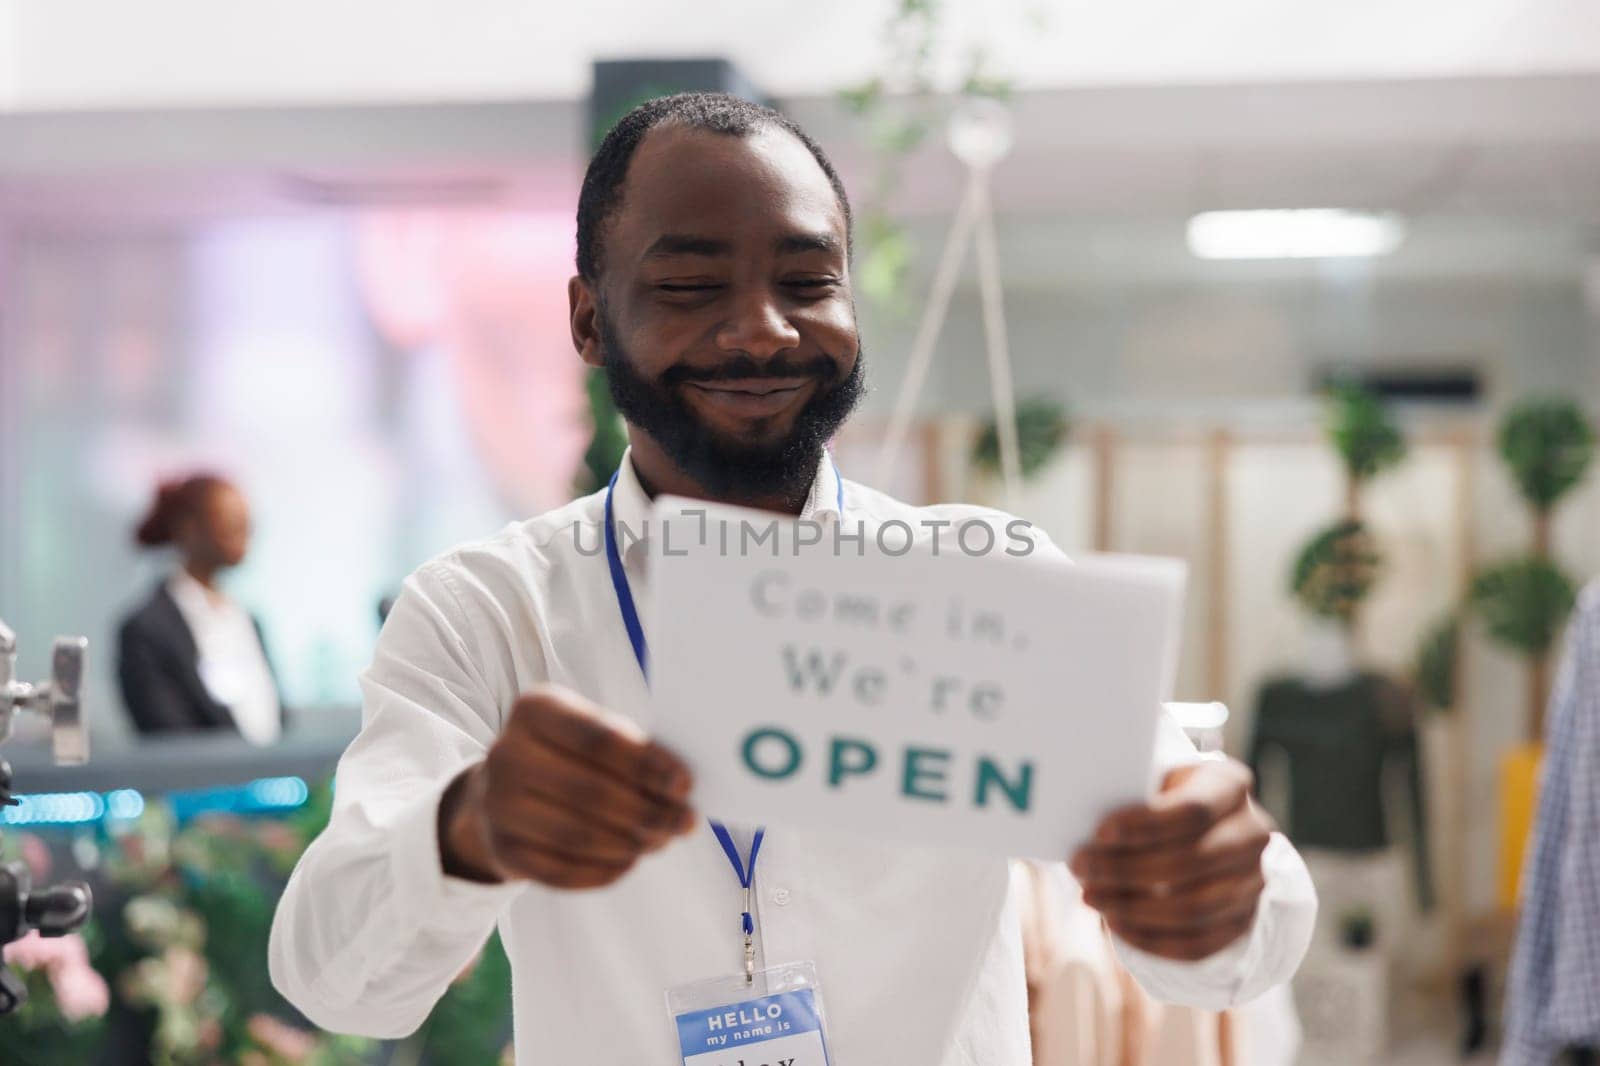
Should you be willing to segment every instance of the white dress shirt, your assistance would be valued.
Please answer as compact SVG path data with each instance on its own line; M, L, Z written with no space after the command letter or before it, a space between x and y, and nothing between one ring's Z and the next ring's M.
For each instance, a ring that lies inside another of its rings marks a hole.
M276 685L252 617L236 601L207 588L181 567L168 582L167 588L196 644L198 673L212 699L227 707L241 735L253 744L270 745L279 739L282 729L282 713Z
M364 725L338 765L332 822L302 857L280 902L271 936L270 967L275 986L313 1021L330 1030L397 1038L414 1030L497 924L512 966L518 1066L679 1062L677 1043L664 1003L668 987L740 971L743 945L736 926L744 894L708 826L644 859L616 884L594 891L564 891L530 883L484 886L441 874L436 811L445 786L492 745L517 695L544 681L560 683L637 722L646 719L647 691L619 613L601 544L604 494L599 492L425 564L406 581L363 679ZM817 966L833 1062L848 1066L1025 1066L1030 1060L1020 930L1006 861L931 849L890 846L832 834L773 828L762 847L755 886L757 967L808 960ZM1266 887L1252 931L1233 945L1199 964L1166 961L1119 944L1122 959L1142 986L1159 999L1218 1010L1249 999L1292 976L1309 942L1316 904L1306 867L1285 839L1275 837L1263 857ZM873 529L886 520L1006 518L971 506L915 508L860 485L844 483L845 512ZM615 520L640 531L651 504L626 459L615 488ZM818 521L837 519L836 473L823 461L803 513ZM624 565L645 618L647 547L624 540ZM1168 721L1157 760L1166 767L1197 758L1181 731Z

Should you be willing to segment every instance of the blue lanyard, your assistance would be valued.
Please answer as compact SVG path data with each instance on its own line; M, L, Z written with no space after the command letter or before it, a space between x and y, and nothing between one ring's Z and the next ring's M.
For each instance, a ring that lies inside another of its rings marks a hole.
M647 682L649 677L648 646L618 547L613 521L613 495L620 468L610 479L604 503L604 541L608 566L619 610L638 664ZM742 913L742 928L747 939L753 935L754 925L750 907L750 895L758 857L765 833L764 826L756 830L747 860L741 860L739 851L726 826L715 820L709 820L711 828L728 859L745 894L745 908ZM837 505L841 519L843 514L843 485L835 465L834 472L837 488Z

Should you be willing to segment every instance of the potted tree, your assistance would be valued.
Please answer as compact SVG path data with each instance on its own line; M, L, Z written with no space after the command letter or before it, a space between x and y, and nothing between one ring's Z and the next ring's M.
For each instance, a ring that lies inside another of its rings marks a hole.
M1342 657L1348 666L1354 663L1352 644L1358 628L1360 605L1373 585L1381 565L1381 556L1363 518L1362 497L1365 486L1375 477L1398 464L1405 457L1404 437L1377 396L1356 386L1341 385L1330 396L1327 433L1341 461L1345 477L1343 513L1336 521L1314 534L1295 560L1291 584L1294 595L1313 617L1338 624Z
M1593 457L1594 431L1580 407L1568 399L1527 402L1509 413L1498 436L1498 448L1530 513L1530 548L1526 555L1500 561L1481 572L1472 585L1471 600L1492 638L1528 659L1527 740L1535 743L1542 738L1544 713L1549 693L1550 651L1574 603L1575 586L1552 558L1551 521L1556 505L1581 482Z
M1498 900L1505 911L1515 908L1522 860L1533 816L1546 706L1548 700L1551 650L1575 602L1575 586L1553 557L1551 523L1556 506L1583 480L1593 458L1594 430L1581 408L1569 399L1528 401L1509 412L1498 434L1498 449L1530 514L1530 548L1525 554L1496 562L1476 575L1469 593L1470 605L1491 638L1526 659L1525 742L1507 752L1500 762L1501 857Z
M1064 408L1058 401L1047 397L1035 397L1021 401L1017 406L1016 417L1021 472L1024 478L1029 478L1045 466L1054 455L1065 438L1069 428ZM970 462L974 468L991 477L998 477L1001 472L999 429L997 421L992 418L980 427L971 451Z
M1022 495L1008 501L1006 497L1002 467L998 418L994 415L980 423L961 427L960 432L969 434L965 451L968 474L967 491L972 500L1012 508L1048 529L1062 507L1059 476L1066 470L1057 460L1068 452L1065 446L1073 428L1063 403L1047 395L1019 399L1015 413Z
M1362 607L1382 572L1380 545L1365 522L1364 495L1372 480L1399 464L1406 452L1403 435L1378 396L1348 384L1334 389L1328 399L1326 432L1345 474L1340 512L1330 524L1317 530L1294 558L1290 576L1291 594L1313 620L1305 665L1297 675L1270 680L1261 690L1250 756L1252 765L1265 770L1275 761L1288 767L1288 833L1301 846L1346 855L1339 874L1322 883L1324 932L1294 985L1310 1051L1331 1062L1377 1061L1387 1043L1390 969L1396 939L1406 928L1384 898L1378 871L1391 846L1382 785L1391 756L1404 749L1416 766L1409 697L1400 685L1364 667L1357 649ZM1419 854L1417 872L1425 904L1430 880L1425 859ZM1412 774L1414 814L1421 811Z

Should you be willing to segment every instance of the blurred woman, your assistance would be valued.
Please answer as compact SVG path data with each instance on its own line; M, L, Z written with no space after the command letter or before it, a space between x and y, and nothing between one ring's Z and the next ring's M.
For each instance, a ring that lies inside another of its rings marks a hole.
M148 514L137 529L136 540L142 547L176 546L179 565L121 625L119 636L119 678L125 705L141 734L227 729L263 746L279 739L285 717L258 623L218 587L219 573L244 561L250 540L250 515L244 496L228 481L208 474L162 485Z

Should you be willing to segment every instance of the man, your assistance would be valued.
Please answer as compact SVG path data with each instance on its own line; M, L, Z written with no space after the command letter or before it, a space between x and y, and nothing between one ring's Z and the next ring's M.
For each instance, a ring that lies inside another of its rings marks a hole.
M569 282L572 340L585 363L605 369L632 443L610 492L593 495L425 565L408 580L363 680L366 723L339 766L333 822L303 857L279 907L270 951L274 983L313 1020L327 1028L393 1037L412 1031L498 923L514 969L518 1062L532 1064L680 1062L664 1000L668 990L739 970L731 923L746 897L713 828L691 808L692 782L683 763L636 727L648 707L642 640L622 605L649 596L643 544L616 551L617 575L595 551L608 519L638 531L653 495L670 492L836 522L841 510L864 523L977 514L974 508L915 509L837 476L823 446L860 396L863 368L850 285L848 200L825 155L778 114L728 97L695 93L645 103L613 128L589 166L578 208L578 275ZM762 848L748 908L753 966L812 961L821 980L833 1060L856 1064L1020 1066L1028 1061L1026 1002L1018 927L1005 862L775 827ZM1302 863L1250 801L1248 774L1231 762L1200 762L1169 726L1163 792L1152 804L1112 815L1071 864L1138 980L1158 998L1221 1009L1289 978L1304 951L1316 903ZM737 859L754 844L753 827L733 827L727 849Z

